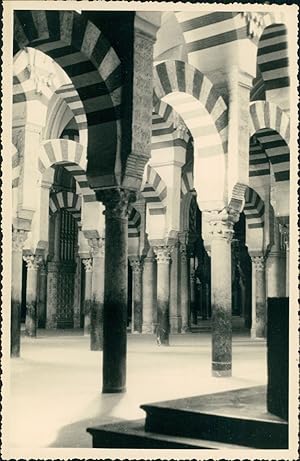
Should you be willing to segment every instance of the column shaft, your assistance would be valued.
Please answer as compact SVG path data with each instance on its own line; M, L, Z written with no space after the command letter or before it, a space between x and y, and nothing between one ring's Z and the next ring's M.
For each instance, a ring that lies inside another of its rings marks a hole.
M143 318L142 333L153 333L153 321L154 301L155 303L154 296L154 285L156 282L154 275L154 264L155 262L153 257L148 257L144 260L143 281Z
M41 268L39 274L39 286L38 307L38 327L41 328L45 328L46 326L46 313L47 291L47 271L45 263L44 263Z
M22 282L22 251L13 250L12 255L12 277L11 281L12 285L11 314L11 357L20 357L20 339L21 317L21 304Z
M90 333L91 315L91 309L92 287L92 259L90 258L86 258L88 259L83 259L83 263L85 270L85 282L84 305L84 335L89 335Z
M157 258L157 328L157 340L158 344L169 345L169 333L170 329L169 318L170 286L170 248L167 246L163 246L161 247L155 247L154 250L156 254Z
M143 309L142 304L142 273L143 275L142 266L142 262L139 257L129 258L132 269L133 279L133 291L132 289L133 297L133 304L132 327L132 333L142 333L142 321L143 323L142 314L143 314L142 309Z
M231 219L227 218L223 220L211 220L211 231L212 235L211 246L211 291L212 313L212 376L231 376L232 370L232 311L231 248L231 241L233 234L233 223Z
M179 260L178 256L179 248L177 243L173 248L172 255L172 261L170 271L170 333L180 333L181 329L181 321L182 323L180 308L180 303L179 280Z
M255 318L252 317L252 321L251 336L254 338L264 338L266 335L266 282L265 265L265 261L264 256L252 256L252 270L255 274Z
M103 246L100 253L94 255L93 260L92 283L92 296L91 303L90 326L90 341L91 350L97 351L98 350L103 350L103 326L104 282L104 267L105 263L104 252L104 248Z
M195 294L195 273L194 262L194 258L190 258L190 310L191 320L193 324L197 324L196 299Z
M36 257L33 255L23 257L27 264L27 275L26 298L26 308L25 331L26 335L32 337L36 337L37 333L37 320L38 322L37 313L37 285L38 265L40 262L40 258Z
M103 393L125 392L126 386L127 323L127 319L128 247L128 204L131 198L130 193L123 190L115 190L111 191L103 191L100 196L106 208L105 213L105 270L104 303L103 344Z
M189 301L188 290L189 286L187 262L186 247L185 245L181 245L181 261L180 280L181 302L181 317L182 321L181 332L184 333L189 330Z
M24 244L27 237L27 231L14 229L12 236L12 268L11 291L11 357L20 357L20 346L21 324L21 309L22 287L22 252Z

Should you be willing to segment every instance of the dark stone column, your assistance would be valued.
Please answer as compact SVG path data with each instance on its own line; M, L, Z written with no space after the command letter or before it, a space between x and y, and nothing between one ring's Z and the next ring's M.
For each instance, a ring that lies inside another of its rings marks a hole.
M47 292L47 267L45 262L43 262L40 267L39 275L38 306L38 327L41 328L45 328L46 326L46 314Z
M252 265L252 269L255 275L255 312L253 312L252 317L251 338L264 338L266 335L266 284L265 263L265 259L264 255L251 255Z
M36 337L37 333L37 277L39 264L42 262L42 258L31 254L23 257L27 265L27 275L26 298L26 310L25 331L26 335L32 337Z
M142 325L143 321L142 314L142 285L143 263L140 257L130 257L129 260L132 269L133 275L133 312L132 333L142 333Z
M171 251L171 247L167 245L160 246L153 247L157 260L157 324L157 341L159 345L169 345L169 333L170 329L169 318L170 283L170 271Z
M153 333L153 316L155 301L155 297L154 288L156 281L155 276L155 272L154 268L155 260L152 254L152 249L144 260L143 281L143 318L142 333Z
M104 312L103 335L103 393L116 393L126 391L126 385L127 320L128 246L128 204L135 199L134 194L122 189L97 192L97 198L102 201L105 206L105 270L104 293Z
M92 238L87 240L91 248L91 253L93 257L92 282L92 291L90 313L90 349L93 351L103 350L103 322L104 300L104 266L105 262L104 253L104 238Z
M238 215L225 213L212 212L210 219L211 243L211 287L212 309L212 375L217 377L222 376L231 376L232 372L232 311L231 248L231 242L233 235L233 224L238 220Z
M11 296L11 357L20 357L20 340L21 318L21 305L22 283L22 252L27 236L27 232L23 230L14 229L12 235L12 263Z
M84 266L85 272L85 283L84 306L84 335L89 335L90 333L91 315L91 309L92 287L92 259L90 258L86 258L82 260Z

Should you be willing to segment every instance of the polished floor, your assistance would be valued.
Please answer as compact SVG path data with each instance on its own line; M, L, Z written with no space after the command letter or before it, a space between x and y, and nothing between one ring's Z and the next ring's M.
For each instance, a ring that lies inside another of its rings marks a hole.
M22 358L10 360L10 402L9 411L10 419L9 444L11 448L66 447L80 448L91 447L91 437L86 432L86 427L123 419L144 418L144 412L138 407L144 403L202 394L258 385L266 383L266 345L264 340L251 340L247 334L235 334L233 340L233 376L229 378L213 378L210 373L211 347L210 333L205 332L171 336L170 347L158 347L152 335L128 335L127 382L127 392L123 394L101 394L102 352L89 352L89 338L82 336L81 331L68 332L64 331L52 333L40 330L36 339L22 337Z

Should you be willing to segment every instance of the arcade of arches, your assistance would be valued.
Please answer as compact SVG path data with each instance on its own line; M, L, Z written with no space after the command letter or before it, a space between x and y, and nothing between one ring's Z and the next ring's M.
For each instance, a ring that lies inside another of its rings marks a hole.
M38 328L54 329L81 328L90 338L90 350L103 350L103 392L122 392L126 386L126 336L128 331L138 334L151 334L161 347L169 345L171 334L183 334L204 323L211 326L213 376L230 376L232 361L232 325L235 321L255 339L266 335L266 298L288 296L289 222L289 179L290 149L288 35L284 13L225 12L131 12L130 11L14 11L12 174L13 213L12 262L11 355L19 358L21 324L25 323L25 333L35 338Z

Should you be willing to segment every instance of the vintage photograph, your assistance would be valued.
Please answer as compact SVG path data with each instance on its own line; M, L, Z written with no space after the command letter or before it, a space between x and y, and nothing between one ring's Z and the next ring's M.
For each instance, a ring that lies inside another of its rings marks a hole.
M298 413L297 167L297 53L297 5L197 3L35 0L3 2L2 201L3 263L2 272L2 459L47 459L296 459L298 447Z

